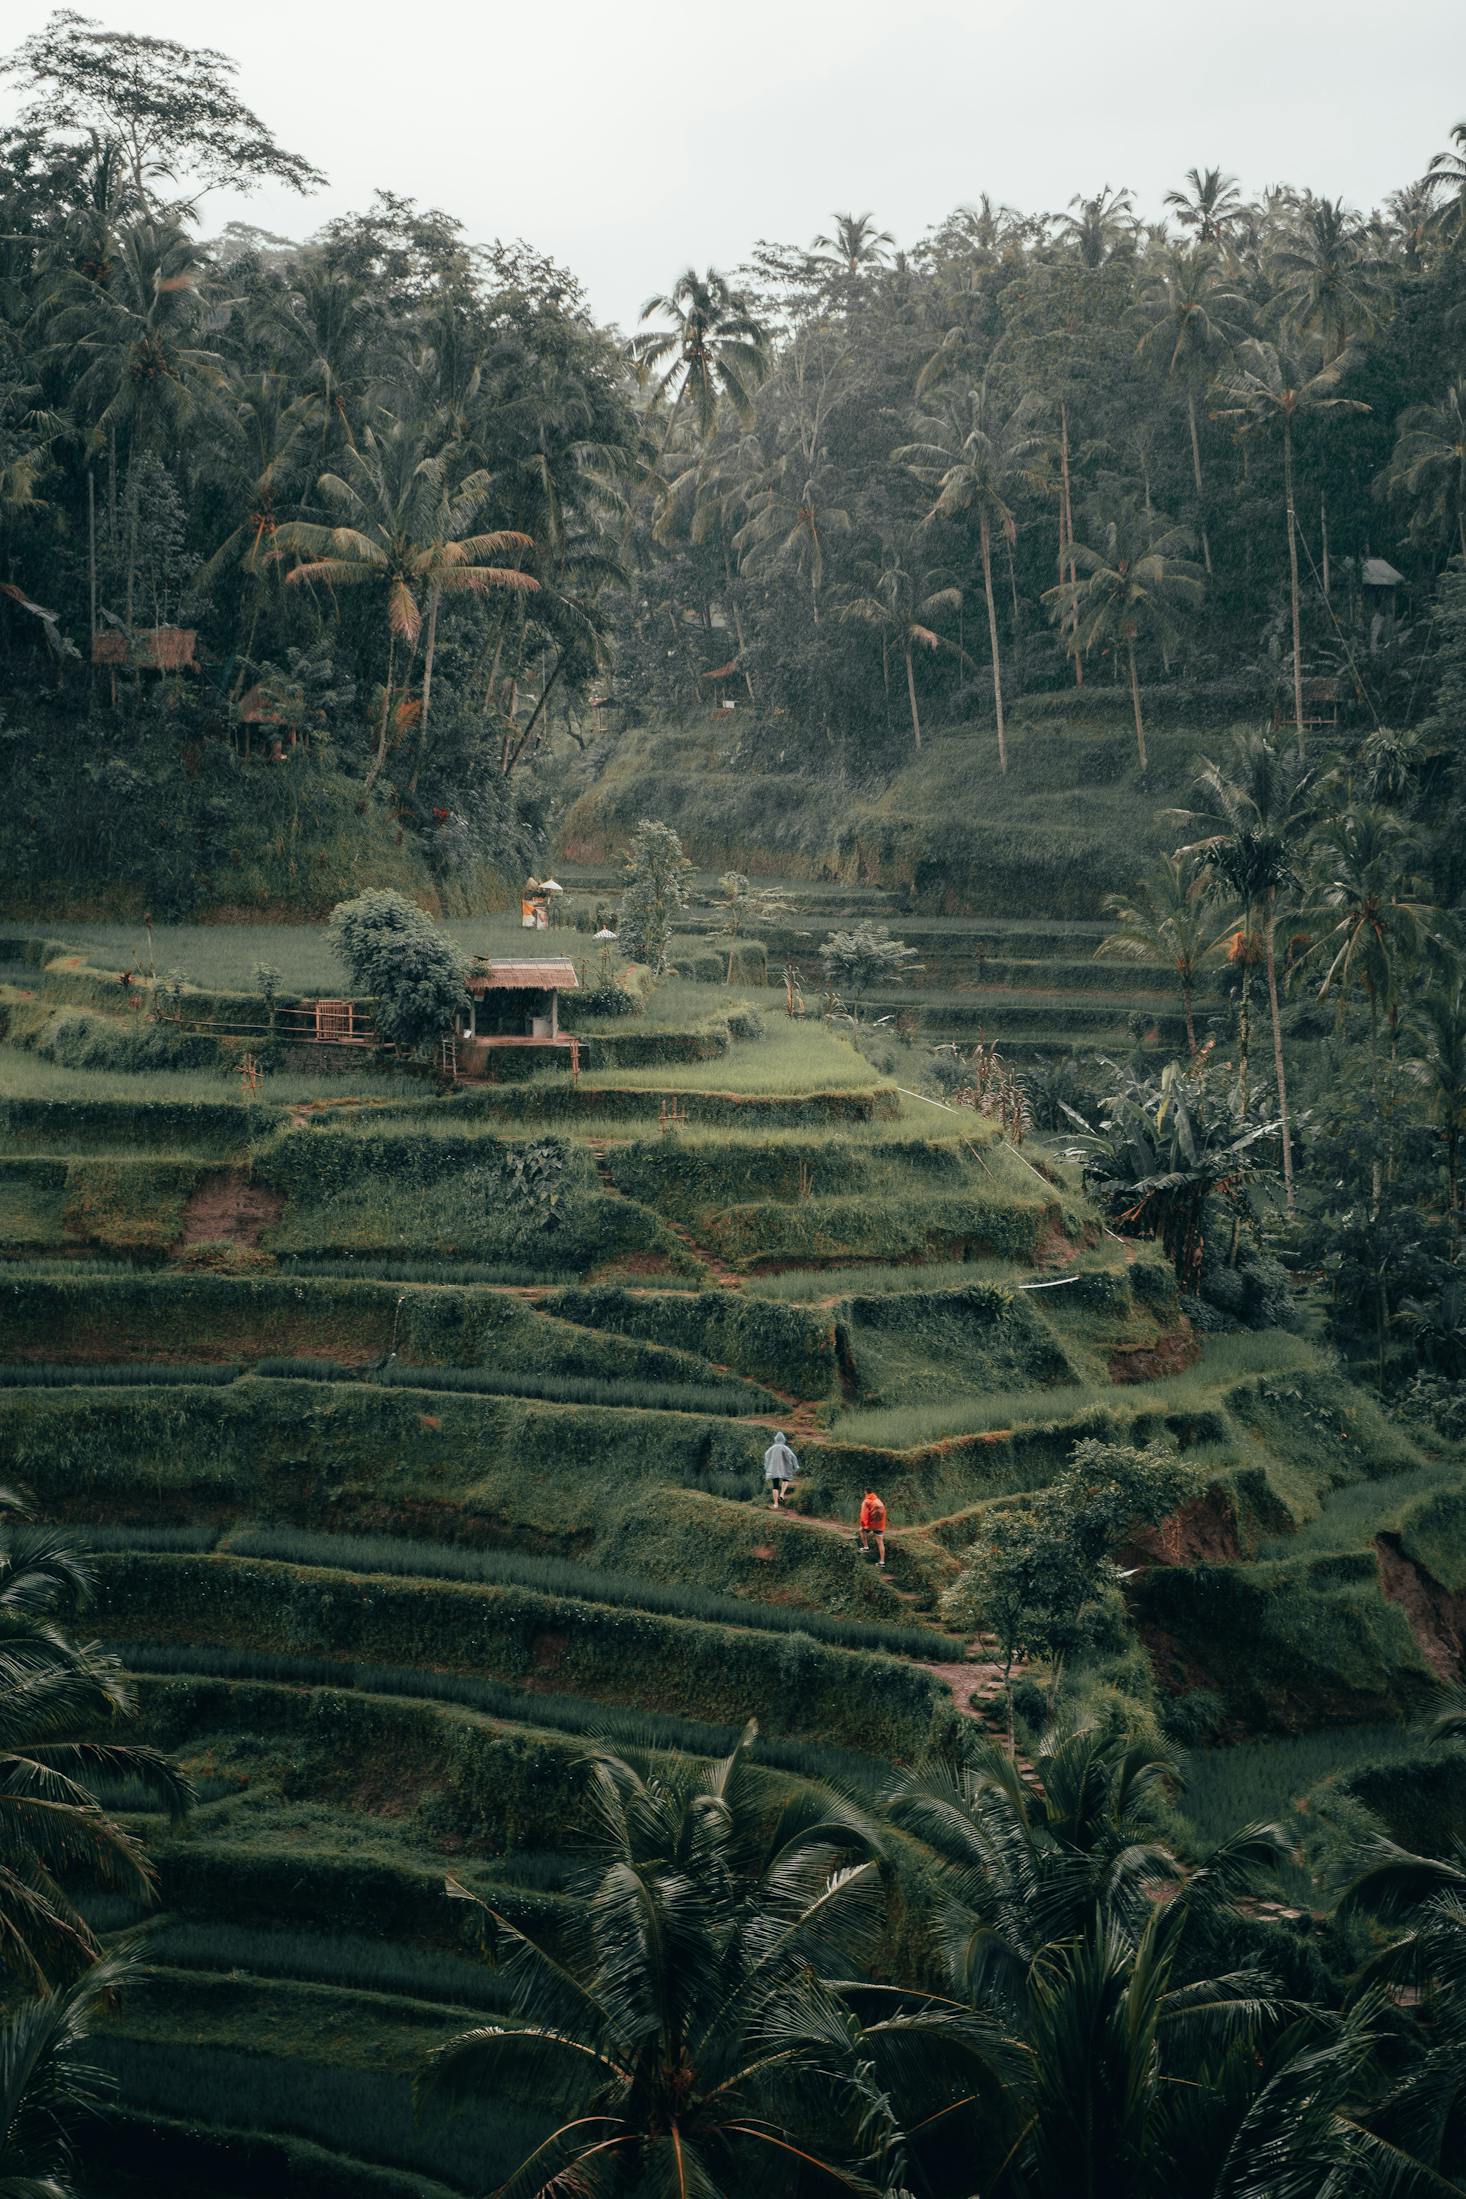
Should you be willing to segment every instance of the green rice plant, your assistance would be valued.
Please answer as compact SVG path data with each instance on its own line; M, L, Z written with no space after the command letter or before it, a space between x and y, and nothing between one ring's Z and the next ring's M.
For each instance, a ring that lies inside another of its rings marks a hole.
M1266 1559L1358 1550L1370 1547L1379 1533L1399 1526L1413 1501L1459 1482L1459 1470L1439 1464L1427 1464L1399 1473L1354 1482L1327 1491L1317 1515L1289 1533L1275 1535L1261 1542L1256 1555Z
M126 2109L175 2115L187 2123L259 2134L285 2132L337 2150L363 2165L355 2189L368 2193L372 2171L385 2165L442 2180L459 2190L481 2188L487 2175L504 2176L543 2134L534 2121L493 2110L475 2110L419 2121L414 2112L411 2075L326 2064L299 2053L231 2050L186 2039L131 2038L123 2030L89 2042L89 2057L114 2074Z
M798 1632L781 1634L560 1596L526 1588L370 1575L228 1555L111 1552L96 1558L98 1623L110 1633L135 1633L140 1619L155 1638L199 1640L248 1649L285 1641L304 1654L476 1672L513 1687L551 1682L624 1706L644 1706L683 1717L692 1703L708 1716L732 1720L756 1714L772 1735L818 1736L878 1749L921 1747L930 1737L947 1692L925 1668L878 1653L845 1649Z
M414 2173L383 2168L289 2134L213 2127L148 2108L131 2109L114 2101L104 2121L81 2137L80 2170L90 2185L105 2176L119 2199L154 2199L157 2194L181 2191L229 2193L231 2199L272 2199L272 2195L287 2191L293 2199L456 2199L448 2185Z
M171 1386L181 1384L216 1386L233 1383L245 1370L242 1364L197 1364L112 1362L92 1365L48 1364L30 1362L0 1367L0 1388L129 1388Z
M383 1536L325 1535L289 1527L248 1523L227 1533L227 1549L234 1554L273 1559L292 1564L525 1586L555 1594L784 1633L799 1632L849 1648L876 1649L938 1661L962 1656L963 1642L928 1627L890 1627L779 1604L769 1604L532 1553L409 1540ZM120 1539L106 1547L195 1547L185 1542L128 1543ZM216 1538L215 1530L199 1530L210 1537L208 1548Z
M115 1550L141 1550L206 1552L213 1549L222 1530L212 1525L138 1523L132 1524L89 1522L76 1538L86 1550L100 1553Z
M1317 1732L1265 1738L1190 1751L1182 1760L1182 1806L1203 1847L1211 1847L1248 1824L1282 1819L1317 1783L1369 1762L1402 1758L1419 1744L1407 1726L1377 1722L1352 1725L1330 1725Z
M324 1688L463 1707L505 1724L581 1737L643 1753L668 1753L717 1758L729 1753L743 1730L742 1725L670 1714L559 1693L519 1690L475 1676L389 1665L341 1663L330 1659L207 1645L125 1642L114 1645L128 1670L138 1675L181 1676L199 1675L292 1688ZM877 1775L871 1755L799 1738L761 1732L756 1750L761 1761L797 1777L870 1788Z
M213 1920L165 1920L147 1936L148 1960L167 1966L280 1977L347 1987L354 1991L394 1994L502 2014L513 2011L515 1991L502 1975L483 1962L433 1949L399 1945L355 1934L252 1927Z

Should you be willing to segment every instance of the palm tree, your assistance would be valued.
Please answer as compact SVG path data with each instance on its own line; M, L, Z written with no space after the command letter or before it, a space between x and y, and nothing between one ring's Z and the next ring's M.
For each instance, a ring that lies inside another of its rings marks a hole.
M9 2199L78 2199L79 2187L73 2180L72 2124L93 2120L113 2098L116 2084L107 2071L87 2060L86 2043L110 2008L120 1987L138 1972L136 1955L125 1947L95 1961L78 1977L60 1989L43 1991L8 2012L0 2024L0 2191Z
M1164 197L1164 204L1173 211L1179 224L1191 232L1195 242L1203 246L1220 247L1226 244L1243 217L1243 204L1236 177L1215 166L1207 169L1193 168L1186 172L1185 188L1169 190Z
M1461 556L1466 559L1466 380L1456 380L1437 404L1416 404L1403 411L1397 424L1397 441L1384 482L1386 488L1411 498L1415 505L1411 521L1412 534L1431 528L1447 536L1454 533Z
M137 561L138 494L142 459L170 439L174 442L226 381L220 355L196 342L202 323L202 271L191 239L168 222L138 221L123 234L105 288L76 275L62 283L52 327L56 340L80 365L72 396L102 442L124 441L128 460L125 620L132 625Z
M277 553L297 555L301 560L286 573L287 583L322 582L331 587L372 586L384 594L389 647L377 746L365 785L370 792L385 764L399 641L414 653L423 627L423 598L428 606L420 748L425 746L438 606L444 594L532 593L540 583L517 567L482 562L534 548L529 536L512 530L468 533L491 493L492 478L481 469L450 487L447 455L427 453L413 423L389 419L380 432L364 429L360 446L347 446L341 473L321 476L320 491L342 516L342 525L291 522L276 530Z
M913 658L917 647L933 652L945 649L969 662L960 645L938 632L932 622L944 612L960 609L963 595L959 587L942 583L936 574L910 569L895 551L887 551L866 592L853 594L840 605L839 617L873 627L881 636L883 653L899 649L904 666L914 745L920 751L922 733Z
M1050 445L1034 424L1036 400L1027 396L1005 409L995 379L988 375L961 400L950 401L941 413L917 421L918 439L897 449L892 456L937 492L923 524L976 513L989 631L1000 772L1008 770L1000 646L992 571L992 534L999 529L1011 545L1017 531L1012 502Z
M1466 981L1459 968L1423 993L1412 1008L1413 1035L1417 1049L1409 1066L1424 1092L1430 1117L1438 1125L1445 1151L1448 1208L1454 1227L1461 1229L1460 1154L1466 1131Z
M1369 406L1340 396L1337 389L1347 362L1346 354L1314 366L1272 344L1249 338L1240 348L1238 368L1225 385L1226 403L1217 417L1235 421L1242 435L1279 433L1282 443L1292 631L1292 673L1296 735L1300 753L1304 746L1300 613L1294 471L1294 433L1299 422L1335 414L1366 412Z
M1156 532L1112 520L1107 524L1102 550L1074 542L1069 553L1078 577L1045 592L1057 620L1073 620L1077 645L1086 654L1099 644L1124 651L1128 672L1141 772L1148 768L1136 651L1137 640L1148 637L1170 645L1180 636L1179 611L1200 598L1203 585L1199 571L1186 557L1192 539L1187 529L1160 522Z
M1278 305L1298 329L1320 335L1325 365L1336 359L1351 339L1373 331L1389 304L1389 285L1383 260L1374 248L1362 219L1341 201L1307 195L1298 205L1292 221L1272 250L1271 263Z
M290 395L283 375L267 370L243 380L231 391L231 488L236 498L243 489L244 516L201 568L197 585L205 587L232 565L253 582L253 603L234 692L243 687L270 578L280 572L276 541L281 509L297 482L307 435L318 413L314 398Z
M1426 900L1418 865L1418 848L1410 828L1389 812L1354 804L1327 819L1316 836L1311 850L1315 900L1320 914L1334 921L1319 942L1319 952L1329 959L1318 991L1321 999L1336 993L1343 1011L1355 986L1363 991L1369 1010L1372 1063L1376 1059L1379 1024L1383 1016L1394 1034L1398 1021L1404 974L1435 950L1437 910Z
M1196 783L1203 806L1182 814L1189 828L1201 827L1199 837L1179 852L1183 858L1201 856L1217 883L1242 907L1242 1005L1239 1050L1239 1104L1246 1105L1247 1080L1249 971L1254 912L1263 910L1263 941L1281 1134L1285 1198L1290 1214L1295 1206L1289 1109L1276 963L1277 902L1280 891L1297 883L1303 840L1313 816L1316 796L1315 776L1295 757L1282 754L1264 734L1238 741L1229 771L1206 761Z
M1421 184L1434 200L1446 200L1441 209L1442 220L1451 228L1459 228L1466 219L1466 121L1454 126L1451 134L1453 146L1435 156Z
M1097 194L1087 197L1078 193L1069 201L1069 210L1058 219L1059 240L1073 249L1083 267L1092 271L1100 267L1109 259L1132 251L1138 226L1131 192L1125 188L1114 190L1106 183Z
M1204 567L1210 575L1212 559L1204 515L1204 487L1198 423L1198 390L1209 377L1215 360L1241 338L1236 316L1246 313L1247 300L1226 276L1217 246L1208 240L1169 248L1150 268L1140 301L1148 323L1137 344L1139 354L1166 355L1166 375L1185 386L1193 473Z
M367 383L374 318L371 295L361 277L311 254L292 270L288 290L271 317L270 327L284 345L297 389L318 403L322 428L322 458L332 441L349 446L357 440L355 415Z
M1163 964L1172 970L1180 988L1189 1054L1197 1054L1193 995L1203 967L1213 957L1231 927L1231 919L1216 907L1210 871L1184 851L1163 857L1132 895L1109 895L1102 905L1116 927L1095 949L1097 958Z
M98 1782L136 1786L177 1819L191 1800L189 1785L156 1750L93 1739L91 1733L133 1713L133 1700L118 1661L91 1643L74 1643L69 1632L89 1601L92 1579L85 1560L61 1533L23 1523L9 1526L0 1545L0 1965L41 1988L96 1961L100 1944L71 1897L78 1879L148 1901L155 1895L155 1876L135 1838L110 1819L94 1791ZM16 1510L19 1500L7 1495L1 1501Z
M818 624L825 577L825 551L830 537L852 532L850 511L826 496L827 487L833 487L834 473L817 455L807 469L801 450L782 453L773 463L760 486L745 491L748 516L732 539L742 567L751 572L795 568L809 585L811 622Z
M725 276L711 267L702 275L690 267L681 274L668 293L651 296L641 310L643 323L657 315L672 322L670 329L646 329L631 340L630 355L643 376L655 373L661 397L671 401L663 443L665 449L684 405L690 405L700 436L708 437L721 404L726 402L740 418L748 418L753 394L768 362L768 338L745 296L732 288Z
M552 2193L658 2192L721 2199L788 2184L876 2196L860 2164L876 2165L890 2112L874 2092L856 2028L830 1980L831 1967L860 1957L883 1911L874 1833L849 1805L811 1789L781 1810L748 1760L752 1730L727 1760L714 1766L675 1765L644 1774L609 1756L592 1762L593 1862L561 1948L553 1952L492 1910L483 1909L490 1949L516 1988L516 2027L480 2026L435 2051L427 2068L427 2088L451 2096L520 2096L557 2117L553 2129L500 2188L507 2199L551 2199Z
M875 228L875 215L868 211L858 215L852 213L834 214L834 233L821 233L813 239L817 263L838 270L847 277L854 277L885 260L895 240L891 232Z

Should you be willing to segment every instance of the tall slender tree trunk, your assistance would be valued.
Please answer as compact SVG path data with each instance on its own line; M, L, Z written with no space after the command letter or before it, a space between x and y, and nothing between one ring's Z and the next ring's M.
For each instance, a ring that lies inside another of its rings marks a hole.
M428 742L430 705L435 654L437 625L441 591L435 584L430 594L425 643L421 709L418 748L420 758L426 753Z
M1278 1096L1286 1209L1291 1216L1295 1211L1295 1200L1292 1151L1283 1041L1281 1025L1275 953L1276 886L1269 888L1265 936L1265 957L1275 1074Z
M1248 1101L1250 1031L1250 999L1251 901L1244 901L1242 919L1241 994L1239 1012L1238 1089L1237 1101L1239 1113L1244 1112Z
M733 621L743 679L750 704L756 707L756 698L751 677L746 661L746 644L740 609L734 590L734 579L725 541L723 551L725 578L725 589Z
M1067 402L1060 400L1060 428L1062 523L1065 548L1061 555L1068 558L1062 577L1072 585L1076 577L1073 547L1075 540L1070 476ZM1084 683L1083 663L1077 640L1077 615L1071 630L1071 649L1076 687L1082 687Z
M1007 773L1007 758L1004 709L998 628L992 575L990 533L988 516L985 511L980 514L980 546L989 630L1000 772Z
M1321 547L1321 575L1323 595L1327 604L1330 598L1330 553L1326 495L1320 494Z
M396 637L394 633L389 635L389 656L376 751L365 782L365 794L370 795L385 765L388 741L388 732L395 673Z
M912 642L908 639L904 650L907 686L915 747L920 751L922 744L922 737L914 670Z
M1141 698L1137 670L1134 639L1133 635L1127 635L1126 641L1129 678L1140 767L1142 774L1149 768L1144 731Z
M1198 509L1198 528L1206 573L1210 575L1213 569L1209 538L1204 515L1204 489L1197 414L1196 392L1194 386L1188 388L1188 412L1193 473Z
M1296 738L1299 755L1303 756L1305 745L1301 668L1301 636L1300 601L1291 422L1284 416L1283 439L1288 552L1289 556L1292 651L1292 676Z
M1183 1004L1183 1012L1189 1055L1195 1057L1197 1050L1197 1042L1194 1021L1194 987L1190 974L1182 974L1180 982Z
M98 622L98 588L96 502L94 469L89 462L87 470L89 617L91 640L95 641Z

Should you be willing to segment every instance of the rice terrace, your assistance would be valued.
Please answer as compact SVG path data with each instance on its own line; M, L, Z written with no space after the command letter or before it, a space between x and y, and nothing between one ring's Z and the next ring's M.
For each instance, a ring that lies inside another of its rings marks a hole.
M806 243L771 243L709 177L704 256L633 311L615 255L662 236L671 184L661 172L638 233L618 174L581 277L552 191L542 250L395 187L432 149L415 119L366 204L276 134L262 27L88 16L24 4L0 103L0 2192L70 2199L1437 2199L1466 2192L1466 778L1466 125L1440 109L1385 190L1364 166L1270 187L1200 164L1074 194L1056 131L1029 211L969 188L949 216L936 136L921 217L842 211ZM887 49L851 6L848 112L866 115ZM595 71L564 10L567 100ZM748 130L778 129L733 55ZM460 58L507 82L479 25Z

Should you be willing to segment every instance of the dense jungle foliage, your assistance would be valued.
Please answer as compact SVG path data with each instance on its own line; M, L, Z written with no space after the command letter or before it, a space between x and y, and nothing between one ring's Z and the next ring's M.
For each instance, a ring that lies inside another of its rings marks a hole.
M1323 708L1405 730L1429 715L1449 623L1432 604L1445 561L1466 551L1466 383L1462 383L1463 141L1370 214L1291 185L1250 202L1223 169L1194 169L1147 224L1122 189L1027 214L980 199L901 250L869 215L842 215L811 247L761 243L744 269L679 274L628 341L595 324L573 277L524 247L474 245L451 215L387 193L298 246L242 225L202 236L191 192L223 172L310 185L316 172L239 105L225 60L60 19L16 54L0 186L0 637L5 663L6 871L23 903L122 893L162 914L224 904L322 906L357 883L402 883L466 905L534 853L569 756L601 753L631 716L738 705L749 749L867 778L892 768L934 720L992 720L991 770L1006 768L1005 700L1120 681L1145 761L1144 689L1178 680L1211 711L1303 721Z

